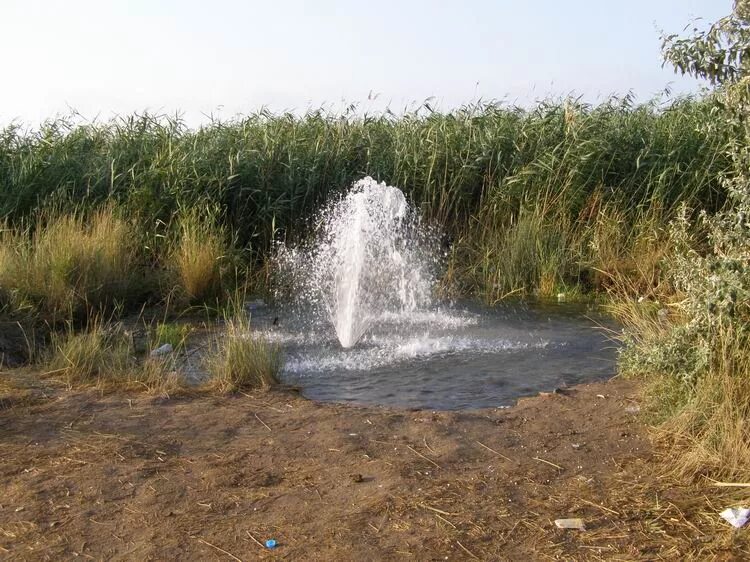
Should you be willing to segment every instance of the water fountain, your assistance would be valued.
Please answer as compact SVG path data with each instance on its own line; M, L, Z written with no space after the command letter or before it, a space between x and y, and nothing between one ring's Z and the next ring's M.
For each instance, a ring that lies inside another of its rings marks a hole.
M348 193L325 208L318 218L319 229L312 245L296 252L280 251L283 274L291 274L296 280L294 292L306 307L322 305L343 348L350 348L358 342L373 323L385 315L407 316L429 306L435 277L436 239L429 230L421 225L417 214L407 203L405 196L399 189L366 177L354 184Z
M597 312L568 304L531 307L519 304L488 308L474 302L441 303L432 298L438 271L439 239L435 231L425 226L400 190L367 177L355 183L348 192L327 204L317 216L315 233L306 245L279 247L276 260L280 309L253 312L253 321L270 339L283 344L286 357L282 380L300 386L305 394L314 399L449 409L511 404L519 396L572 383L609 376L614 373L614 346L589 317ZM279 317L278 325L269 319Z

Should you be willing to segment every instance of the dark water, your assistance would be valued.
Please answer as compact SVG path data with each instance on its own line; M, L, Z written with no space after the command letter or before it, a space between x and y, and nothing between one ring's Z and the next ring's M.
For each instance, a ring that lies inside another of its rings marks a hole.
M253 313L256 326L265 327L269 338L282 344L285 351L285 366L281 376L283 382L299 386L306 397L316 400L446 410L507 406L513 404L519 397L587 381L607 378L615 374L616 345L610 338L614 323L589 306L559 304L542 306L505 305L489 308L470 303L438 308L415 315L380 317L362 340L351 349L342 349L331 327L324 324L312 327L297 316L279 317L277 325L272 326L269 319L277 314L257 307Z

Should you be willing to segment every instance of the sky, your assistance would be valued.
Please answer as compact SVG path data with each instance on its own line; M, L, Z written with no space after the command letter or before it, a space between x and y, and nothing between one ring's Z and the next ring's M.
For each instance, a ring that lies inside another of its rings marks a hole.
M181 113L192 126L214 117L226 118L260 109L301 112L320 107L339 112L353 102L363 111L378 111L388 107L395 112L431 98L431 104L445 110L479 100L499 100L526 106L541 98L575 95L593 103L612 94L633 93L642 102L670 87L675 95L699 90L700 82L676 76L670 68L662 68L659 31L680 32L697 18L703 18L703 26L731 12L732 0L470 0L446 2L437 0L279 0L275 1L233 0L0 0L0 53L3 61L0 88L0 126L15 121L31 126L74 109L89 120L136 112Z

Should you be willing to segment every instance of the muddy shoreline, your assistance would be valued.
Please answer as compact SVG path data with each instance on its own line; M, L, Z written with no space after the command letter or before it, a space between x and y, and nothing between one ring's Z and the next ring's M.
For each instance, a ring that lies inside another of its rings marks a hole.
M0 558L15 560L102 559L254 560L259 559L349 560L578 559L649 559L694 556L707 552L731 558L747 546L746 540L712 520L693 485L678 486L654 475L655 452L636 412L639 399L637 383L616 379L522 400L513 408L442 412L314 403L287 389L229 397L208 396L160 399L134 394L47 390L43 400L8 405L0 411L0 441L3 451L0 467ZM553 521L566 516L584 519L586 531L556 530ZM260 546L269 538L279 542L273 551Z

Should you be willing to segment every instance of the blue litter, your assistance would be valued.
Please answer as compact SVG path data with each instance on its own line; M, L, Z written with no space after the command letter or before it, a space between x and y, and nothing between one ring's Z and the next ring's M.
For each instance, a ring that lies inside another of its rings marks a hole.
M277 541L273 539L269 539L265 541L265 546L270 549L272 549L276 547L277 545Z

